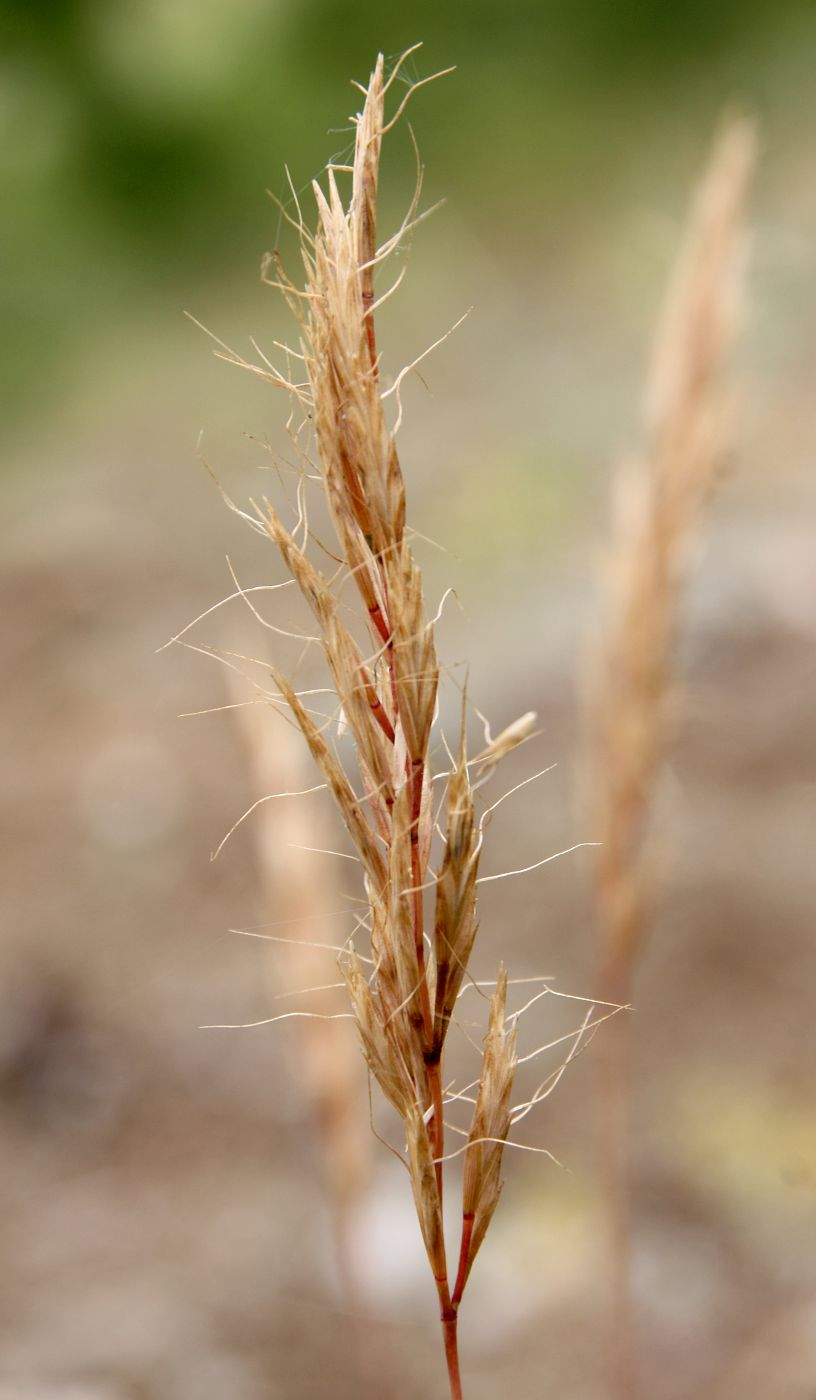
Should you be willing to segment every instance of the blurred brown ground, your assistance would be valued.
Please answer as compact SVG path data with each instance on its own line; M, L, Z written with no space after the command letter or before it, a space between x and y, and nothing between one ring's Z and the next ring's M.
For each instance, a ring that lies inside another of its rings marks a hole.
M198 1027L274 1014L275 951L226 931L275 919L260 896L249 829L239 830L214 864L208 855L255 793L230 714L179 720L177 714L230 700L215 664L186 651L154 649L230 588L227 551L245 583L266 582L266 554L228 514L196 460L196 438L237 500L258 490L255 468L265 456L239 433L280 434L284 404L215 361L171 305L157 322L131 326L120 352L89 359L59 422L32 429L10 456L2 488L5 685L2 692L0 1103L2 1118L0 1393L2 1400L296 1400L358 1395L358 1379L332 1258L318 1144L297 1074L297 1024L226 1033ZM636 1264L647 1394L654 1400L812 1400L816 1370L816 1041L813 1036L816 626L814 189L802 150L778 158L759 198L751 317L743 366L742 450L701 545L682 644L683 707L658 819L667 872L653 939L638 979L635 1115ZM512 869L581 840L579 687L591 626L610 468L637 428L639 382L658 290L678 230L633 199L632 215L586 248L550 248L545 269L529 245L516 264L469 237L446 210L436 240L418 238L404 307L388 325L386 354L396 370L477 299L477 313L433 359L409 390L403 449L414 526L451 550L424 553L429 598L455 583L463 610L448 605L439 647L447 662L469 659L471 695L497 726L534 707L545 731L501 776L507 786L552 761L558 769L502 807L490 829L484 870ZM468 1400L506 1393L601 1400L600 1232L590 1126L591 1050L573 1069L526 1138L553 1151L567 1170L528 1154L509 1157L505 1195L461 1317ZM564 991L588 992L593 961L588 862L580 851L518 881L485 886L478 966L489 977L501 956L515 975L553 974ZM394 1160L380 1150L362 1224L377 1322L401 1397L442 1393L436 1322L406 1185ZM228 339L281 334L268 297L248 290L225 287L194 311ZM529 1049L568 1023L546 1002L523 1025ZM246 623L240 609L198 633L217 643Z

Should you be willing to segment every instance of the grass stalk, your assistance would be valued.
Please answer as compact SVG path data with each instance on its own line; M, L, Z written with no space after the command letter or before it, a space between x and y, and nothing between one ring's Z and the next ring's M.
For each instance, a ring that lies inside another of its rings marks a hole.
M590 749L594 838L598 843L595 872L598 939L596 987L597 999L624 1004L631 1002L635 970L647 939L655 878L648 825L670 732L674 642L690 547L724 463L731 439L731 407L725 379L741 310L744 261L744 206L754 160L754 137L750 122L733 118L719 136L693 206L686 235L671 283L654 351L648 397L644 448L617 478L615 530L605 591L606 611L595 663L590 709ZM610 1310L610 1390L617 1400L633 1400L639 1393L631 1273L629 1150L631 1024L622 1016L609 1030L597 1059L599 1158L602 1164L607 1231Z

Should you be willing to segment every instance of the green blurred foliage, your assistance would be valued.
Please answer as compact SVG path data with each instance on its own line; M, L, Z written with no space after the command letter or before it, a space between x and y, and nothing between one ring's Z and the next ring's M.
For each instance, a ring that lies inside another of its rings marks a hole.
M599 219L606 200L641 153L683 122L702 128L732 95L765 111L786 88L788 68L816 37L816 14L808 0L687 0L678 5L647 0L519 0L502 7L489 0L458 6L420 0L403 9L357 0L3 0L0 4L0 154L3 182L0 399L6 424L50 412L70 383L74 362L90 339L122 333L137 307L174 296L180 307L197 281L238 272L275 239L278 220L263 191L283 191L285 159L298 186L349 143L349 130L336 130L338 112L353 110L349 77L364 78L378 48L393 56L421 37L426 44L406 70L418 76L455 62L460 72L414 110L423 157L432 165L431 193L446 192L488 232L497 207L513 240L523 242L525 226ZM396 177L405 176L413 157L407 140L394 155Z

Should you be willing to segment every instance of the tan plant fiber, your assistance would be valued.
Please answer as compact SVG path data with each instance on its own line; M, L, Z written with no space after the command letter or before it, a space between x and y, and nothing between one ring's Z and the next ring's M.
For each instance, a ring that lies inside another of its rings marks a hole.
M264 360L254 365L228 350L225 357L289 392L294 414L315 439L317 467L337 541L338 568L328 577L308 553L309 535L302 513L292 531L265 498L249 519L272 540L313 616L343 724L352 739L353 766L348 768L325 717L317 714L292 680L275 672L276 702L300 731L330 790L363 870L371 957L349 948L341 964L368 1069L401 1120L416 1214L438 1294L451 1397L462 1397L456 1322L465 1284L499 1198L503 1149L511 1126L510 1098L516 1066L515 1018L505 1016L507 977L502 967L492 999L472 1124L466 1136L461 1240L455 1288L449 1280L443 1219L445 1144L443 1070L446 1042L477 931L477 886L483 822L476 817L473 786L531 732L534 717L526 714L468 761L463 703L461 736L448 770L431 774L431 737L437 708L439 673L434 634L406 524L405 487L397 447L400 376L390 390L382 390L375 327L375 274L416 220L416 198L402 227L381 245L377 241L377 185L382 138L395 119L385 124L385 102L400 66L386 80L381 56L364 91L351 169L329 166L325 192L316 182L317 230L309 232L295 202L306 285L298 287L275 257L266 261L265 279L284 293L300 327L300 346L286 355L304 368L297 383ZM442 849L436 874L429 868L436 825ZM388 393L395 393L395 422L386 419ZM338 185L351 174L351 193L344 201Z
M653 875L647 837L649 814L667 744L673 684L672 651L690 545L730 447L732 410L726 375L742 308L745 255L744 206L754 161L754 132L749 121L735 117L721 131L693 206L685 240L673 274L655 346L647 398L644 443L639 456L621 471L617 483L615 528L604 592L605 606L591 689L589 747L593 837L598 843L595 866L598 937L597 997L622 1004L630 1002L634 968L647 932ZM619 1400L632 1400L637 1388L629 1283L629 1243L627 1165L628 1026L622 1018L606 1038L600 1061L599 1111L611 1254L613 1389Z
M365 1260L358 1249L356 1228L371 1175L373 1137L366 1131L367 1109L358 1056L352 1039L337 1035L333 1019L308 1016L297 1019L295 1057L300 1087L311 1110L329 1205L337 1268L352 1335L361 1395L379 1400L392 1392L386 1378L392 1368L382 1346L372 1349L365 1288ZM333 909L342 903L341 881L327 877L325 863L315 848L329 843L327 824L313 806L270 801L260 803L251 828L262 903L284 930L280 942L275 935L260 933L269 943L268 975L275 994L290 1006L304 1007L304 991L320 987L320 1004L327 1017L339 1016L348 1009L344 984L337 981L336 956L328 947L310 940L309 931L321 927L327 896ZM307 789L311 762L299 734L279 716L273 723L266 703L243 701L244 689L235 672L228 671L234 713L244 745L252 785L262 793Z

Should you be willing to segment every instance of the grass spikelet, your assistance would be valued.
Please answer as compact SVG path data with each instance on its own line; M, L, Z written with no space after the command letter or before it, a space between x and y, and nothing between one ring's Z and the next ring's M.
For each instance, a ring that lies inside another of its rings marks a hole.
M448 783L448 808L445 852L437 880L434 931L434 944L436 967L436 988L434 1016L433 1055L440 1056L453 1012L467 967L477 931L476 906L476 884L482 836L475 821L473 796L468 772L465 729L463 721L459 757Z
M491 999L489 1026L485 1040L482 1073L468 1141L470 1151L466 1154L463 1189L463 1225L458 1275L454 1292L455 1302L460 1298L476 1256L497 1206L502 1187L500 1174L503 1151L511 1123L510 1098L516 1066L516 1027L508 1028L505 1020L507 985L506 971L501 964L495 991Z

